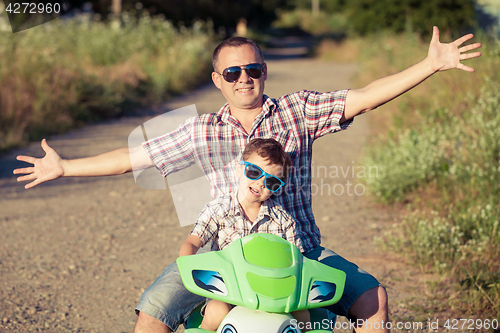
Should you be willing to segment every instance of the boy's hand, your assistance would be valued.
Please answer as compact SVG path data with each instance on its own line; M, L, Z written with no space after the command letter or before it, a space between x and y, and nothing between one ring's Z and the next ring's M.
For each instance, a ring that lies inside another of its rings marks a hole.
M24 155L17 156L17 160L33 164L33 167L14 169L13 174L26 174L17 178L17 182L28 181L33 181L25 185L26 190L27 189L31 188L43 182L58 178L64 175L63 161L56 151L48 145L45 139L42 139L41 146L46 154L43 158L36 158L28 156L22 156Z
M432 39L429 46L428 57L431 62L431 67L433 71L444 71L450 69L458 69L470 72L474 72L473 68L464 65L459 61L475 58L481 56L481 52L464 53L481 47L480 43L471 44L459 48L460 45L474 37L473 34L465 35L451 43L447 44L441 43L439 40L439 29L434 25Z

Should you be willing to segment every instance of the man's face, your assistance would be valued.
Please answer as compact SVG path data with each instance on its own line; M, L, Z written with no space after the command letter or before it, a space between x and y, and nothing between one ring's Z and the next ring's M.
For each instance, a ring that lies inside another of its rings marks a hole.
M244 173L245 165L237 164L237 173L239 177L239 181L238 198L241 204L244 200L248 203L253 203L262 202L270 198L273 193L265 187L264 182L265 176L262 176L260 179L252 180L246 177ZM262 169L265 172L280 178L282 177L284 171L282 165L271 164L265 159L256 153L252 153L245 161L256 165Z
M226 47L221 50L218 58L216 72L212 72L212 79L217 88L221 90L230 107L232 113L241 111L261 109L263 101L264 83L267 78L267 68L264 63L264 74L258 79L253 79L243 70L239 79L232 83L228 82L218 73L222 73L225 68L236 66L243 66L254 63L258 63L262 64L262 59L254 48L250 45L243 45L239 47Z

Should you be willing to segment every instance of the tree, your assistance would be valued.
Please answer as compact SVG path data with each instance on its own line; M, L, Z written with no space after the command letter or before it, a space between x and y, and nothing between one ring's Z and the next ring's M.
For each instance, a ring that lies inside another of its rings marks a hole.
M362 35L383 30L388 30L396 32L410 31L425 35L430 34L432 25L435 25L445 32L455 31L459 32L472 26L474 26L476 19L474 8L474 0L360 0L351 0L344 5L349 19L349 23L353 31Z
M211 20L214 24L215 28L222 27L234 30L239 20L243 18L247 20L249 27L256 28L263 28L269 25L272 21L276 19L276 10L286 6L286 0L253 0L245 1L223 0L171 0L167 1L161 0L140 0L144 9L149 11L152 15L163 14L167 19L177 24L182 21L185 25L189 25L194 21L199 19L204 20ZM139 0L123 0L123 10L132 9ZM99 0L102 1L112 1L110 0Z

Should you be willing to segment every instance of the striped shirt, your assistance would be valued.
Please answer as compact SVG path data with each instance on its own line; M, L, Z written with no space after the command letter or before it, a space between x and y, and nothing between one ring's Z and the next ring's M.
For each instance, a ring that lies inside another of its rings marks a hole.
M143 146L156 166L164 176L187 167L195 163L201 168L211 184L211 195L216 198L236 192L238 187L238 178L236 174L236 165L246 144L254 138L273 138L280 142L293 161L286 185L280 192L273 195L273 199L292 215L297 223L297 232L304 241L304 247L306 252L320 245L320 232L315 222L312 210L311 179L312 147L314 140L324 135L347 129L353 120L338 124L344 112L347 90L324 93L301 91L283 96L278 99L272 99L264 94L262 112L256 117L249 134L236 118L231 115L228 104L224 105L217 113L204 114L188 119L174 131L144 143Z
M252 223L246 216L240 205L236 193L232 195L227 195L216 199L207 204L200 214L191 234L197 236L202 242L201 247L213 240L211 249L215 251L223 249L236 240L253 233L267 233L274 234L283 238L298 247L301 252L305 251L301 240L296 234L296 227L294 219L279 205L271 199L262 202L257 219Z

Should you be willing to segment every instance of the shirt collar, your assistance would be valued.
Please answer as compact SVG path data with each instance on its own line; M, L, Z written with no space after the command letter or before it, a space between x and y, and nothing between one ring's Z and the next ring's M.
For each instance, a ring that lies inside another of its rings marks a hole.
M238 190L230 194L230 201L229 208L226 215L235 216L241 215L243 214L242 209L239 204L239 201L237 197L238 191Z
M274 100L266 95L263 95L263 113L266 114L275 110L276 109L276 105Z
M226 214L226 216L240 216L244 215L243 209L240 205L237 196L238 190L230 195L230 201L229 208ZM265 200L262 204L259 211L259 218L257 219L261 219L264 215L265 216L271 217L271 210L275 203L272 199L268 198L270 199Z
M264 94L263 97L263 103L262 110L258 117L265 115L268 113L273 111L276 107L275 101L271 98ZM227 122L230 116L230 110L229 105L227 102L217 113L218 120L222 122Z
M263 202L260 208L259 215L260 216L269 216L270 218L270 208L272 201L271 199L267 199L267 200Z

